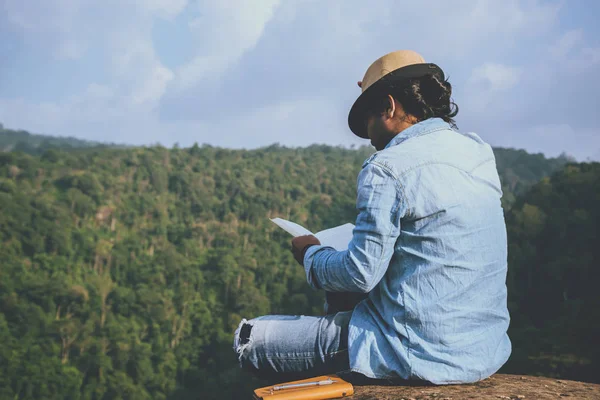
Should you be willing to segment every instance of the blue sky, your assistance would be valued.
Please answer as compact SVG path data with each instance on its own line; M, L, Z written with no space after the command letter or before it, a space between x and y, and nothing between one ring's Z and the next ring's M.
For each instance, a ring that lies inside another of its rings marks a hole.
M564 151L580 160L600 159L599 99L600 85L600 33L595 20L600 14L600 2L579 0L561 1L432 0L410 1L386 0L101 0L0 0L0 121L7 127L41 133L128 144L155 144L189 146L195 142L235 148L254 148L276 143L289 146L305 146L315 143L349 146L369 143L353 136L347 126L347 112L360 91L356 84L372 61L386 53L401 49L413 49L444 69L454 87L454 98L460 108L457 120L460 130L475 132L493 145L520 148L555 156Z

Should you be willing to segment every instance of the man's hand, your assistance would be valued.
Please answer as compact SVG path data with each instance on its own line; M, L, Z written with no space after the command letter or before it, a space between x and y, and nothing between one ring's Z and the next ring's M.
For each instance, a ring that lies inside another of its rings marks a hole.
M303 265L304 257L307 248L312 245L320 245L320 241L313 235L305 235L303 236L299 236L292 239L292 252L297 262L301 265Z

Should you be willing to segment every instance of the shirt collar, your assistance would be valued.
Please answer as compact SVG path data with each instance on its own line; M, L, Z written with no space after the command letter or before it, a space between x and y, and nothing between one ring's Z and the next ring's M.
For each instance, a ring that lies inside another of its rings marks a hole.
M435 118L430 118L413 125L396 135L385 147L385 149L399 144L411 138L431 133L435 131L446 129L451 129L450 125L442 119L437 117Z

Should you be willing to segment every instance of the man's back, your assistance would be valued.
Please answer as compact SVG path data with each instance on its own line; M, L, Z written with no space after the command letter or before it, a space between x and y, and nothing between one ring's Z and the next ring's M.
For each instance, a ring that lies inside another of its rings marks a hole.
M393 139L385 149L372 156L364 165L374 164L392 176L401 194L402 212L400 231L387 271L366 300L356 307L350 323L349 345L351 368L370 377L397 377L428 380L434 383L457 383L477 381L490 375L505 363L510 353L510 342L506 333L509 317L506 305L506 232L500 200L502 194L492 149L475 135L463 134L453 130L442 119L434 118L415 125ZM388 214L379 218L391 218Z

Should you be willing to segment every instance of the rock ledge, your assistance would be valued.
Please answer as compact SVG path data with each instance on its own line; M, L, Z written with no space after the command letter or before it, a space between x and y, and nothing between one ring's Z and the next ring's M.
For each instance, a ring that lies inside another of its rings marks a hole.
M596 384L558 379L529 376L498 374L474 384L462 385L436 386L355 386L355 394L348 399L359 400L401 400L428 400L432 399L441 400L482 399L506 400L529 399L541 400L550 399L600 399L600 384Z

